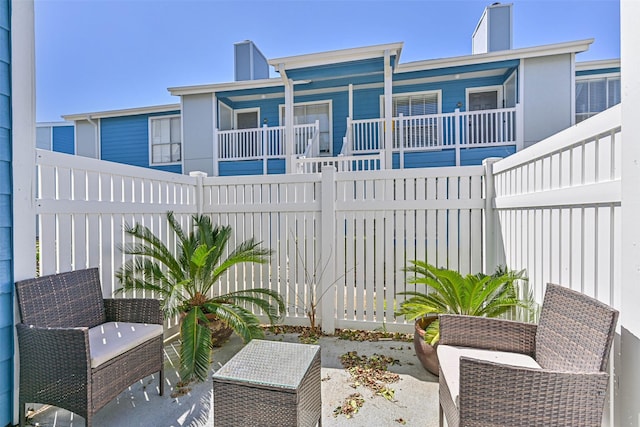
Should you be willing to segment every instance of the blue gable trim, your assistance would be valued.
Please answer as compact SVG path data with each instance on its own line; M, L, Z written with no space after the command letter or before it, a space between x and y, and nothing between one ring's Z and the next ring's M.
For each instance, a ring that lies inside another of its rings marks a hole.
M59 152L69 154L75 154L74 131L74 126L53 126L52 131L52 151Z
M149 153L149 117L180 114L179 110L170 112L157 113L107 118L100 119L100 139L101 159L120 163L150 168ZM153 169L168 170L164 168L169 168L172 172L177 170L178 167L181 172L181 165L167 165L165 166L153 166Z
M12 205L12 148L11 125L11 75L9 71L11 67L10 46L11 37L10 26L10 0L1 0L0 5L0 162L0 334L0 425L5 426L13 423L13 356L14 352L13 331L13 255L12 236L13 228Z
M603 74L620 73L621 70L620 67L611 67L613 68L608 68L592 70L584 70L578 71L576 72L576 76L580 77L585 76L592 76L596 77L599 75Z

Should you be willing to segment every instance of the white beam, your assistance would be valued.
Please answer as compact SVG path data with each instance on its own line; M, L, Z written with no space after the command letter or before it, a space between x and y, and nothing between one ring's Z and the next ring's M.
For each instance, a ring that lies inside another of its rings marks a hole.
M385 151L385 169L392 169L392 122L392 74L390 62L390 51L386 49L384 59L384 83L385 123L385 128L384 135L385 143L384 147Z

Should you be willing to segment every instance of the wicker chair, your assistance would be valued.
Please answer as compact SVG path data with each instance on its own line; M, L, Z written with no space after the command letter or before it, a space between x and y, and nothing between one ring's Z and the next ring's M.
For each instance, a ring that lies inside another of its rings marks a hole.
M440 367L439 383L440 423L442 427L444 413L449 427L470 426L601 426L606 392L609 380L607 368L618 312L606 305L582 294L557 285L548 284L538 325L481 317L446 315L440 317L440 342L438 348Z
M21 281L16 283L17 298L22 322L17 327L20 356L20 382L19 397L20 427L25 423L25 403L49 404L69 410L85 418L87 426L91 427L93 415L134 382L158 371L160 395L164 394L164 372L162 323L163 319L159 301L150 299L103 299L98 269L92 268Z

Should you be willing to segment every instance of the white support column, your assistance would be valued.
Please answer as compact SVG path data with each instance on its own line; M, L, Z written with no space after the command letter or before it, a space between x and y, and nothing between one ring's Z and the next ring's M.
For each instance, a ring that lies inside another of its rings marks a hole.
M640 35L640 27L637 20L640 15L640 2L628 0L620 1L621 33L621 65L622 123L621 182L622 186L621 203L621 237L620 252L621 280L614 292L619 292L618 296L620 313L618 328L620 335L619 349L612 349L615 366L614 388L615 394L615 406L617 418L609 425L638 426L640 417L640 363L640 311L637 304L640 299L640 225L638 219L640 212L640 192L637 187L640 180L640 94L640 57L637 46ZM619 361L614 358L619 355Z
M321 256L320 265L323 272L320 279L319 288L316 293L318 305L318 311L321 316L321 324L323 332L330 334L335 333L336 307L336 280L335 257L336 248L335 241L336 232L335 223L335 166L322 166L321 199L321 219L322 229L320 245Z
M460 109L456 108L454 111L454 129L455 127L454 136L455 160L456 166L460 166L460 148L462 140L462 136L461 133L462 129L461 124L461 118ZM442 132L442 126L439 126L440 132ZM439 134L442 135L442 133Z
M385 106L384 110L385 114L384 138L385 160L385 167L391 169L392 167L392 145L393 147L392 128L392 73L390 61L390 51L385 49L384 60L384 104Z
M287 77L283 66L281 65L280 72L284 80L285 98L285 142L286 140L285 154L286 170L288 174L294 173L295 163L295 149L294 118L294 86L292 81Z
M218 132L218 101L216 95L212 93L213 103L212 113L213 115L213 156L212 154L213 162L213 176L219 176L219 155Z
M12 140L13 204L12 228L13 232L13 277L16 281L34 277L36 256L35 249L36 234L35 187L35 143L36 139L35 62L34 1L10 1L11 15L11 69L12 80L11 93L12 127L11 136ZM15 354L14 361L13 425L18 422L18 410L19 356L16 336L14 331ZM14 318L18 324L19 318L16 308Z
M350 83L348 87L348 116L349 118L353 118L353 84Z

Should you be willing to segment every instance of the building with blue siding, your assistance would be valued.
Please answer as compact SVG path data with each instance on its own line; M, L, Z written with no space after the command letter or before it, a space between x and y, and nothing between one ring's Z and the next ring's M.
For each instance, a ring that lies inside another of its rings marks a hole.
M11 74L11 1L3 0L0 3L0 425L4 426L12 423L13 418L13 356L14 352L13 335L13 231L12 200L12 171Z
M103 112L77 114L64 116L67 123L72 123L75 130L75 154L104 160L178 173L182 173L181 118L180 104L165 105Z
M486 157L505 157L620 102L620 61L594 61L582 64L576 63L576 54L587 50L594 39L517 49L512 48L512 4L493 4L485 9L472 37L472 54L464 56L402 63L403 42L267 59L250 40L235 44L236 80L232 82L168 88L173 95L180 97L180 104L62 116L74 124L75 154L180 173L203 171L211 175L235 175L289 173L318 170L319 164L355 164L344 159L370 159L370 168L406 168L481 164ZM52 136L52 146L57 152L70 145ZM272 67L281 77L269 78L268 67Z

